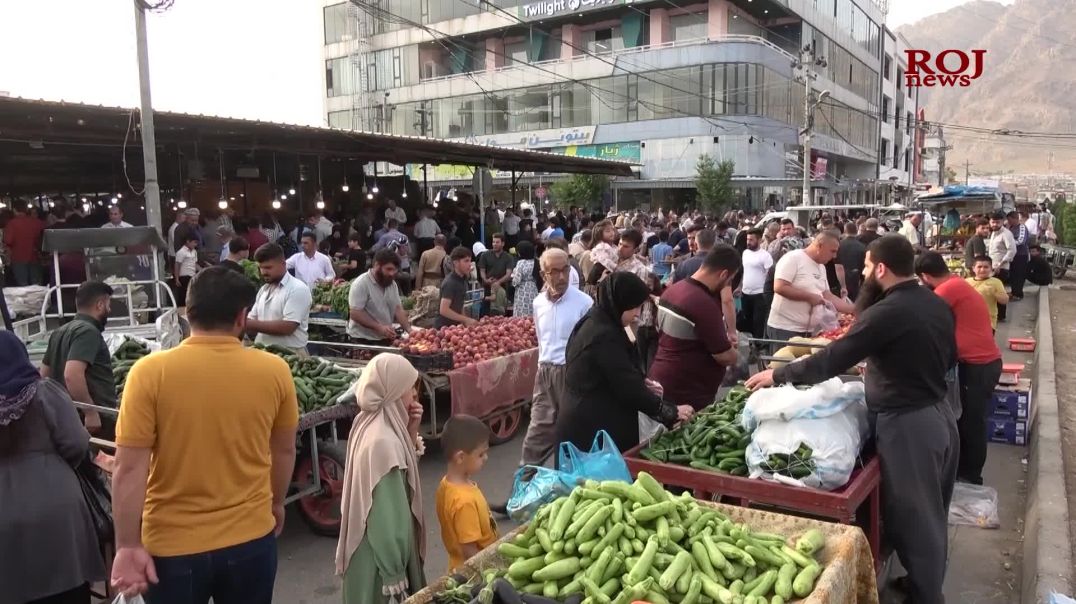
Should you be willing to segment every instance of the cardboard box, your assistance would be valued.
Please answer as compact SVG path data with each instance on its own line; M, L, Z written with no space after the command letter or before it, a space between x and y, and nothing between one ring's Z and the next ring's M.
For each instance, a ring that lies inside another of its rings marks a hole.
M1036 347L1036 342L1034 338L1010 338L1008 341L1009 348L1014 351L1025 352L1033 352Z
M1002 368L1002 372L997 384L1009 386L1017 385L1019 382L1021 374L1024 368L1024 364L1020 363L1005 363Z
M1021 379L1017 385L1007 387L1003 386L996 388L991 398L991 406L987 411L988 417L1003 420L1007 419L1028 421L1031 415L1032 387L1029 379Z
M1021 420L1010 420L989 418L987 421L987 438L988 442L992 442L1022 446L1026 445L1028 436L1028 422Z

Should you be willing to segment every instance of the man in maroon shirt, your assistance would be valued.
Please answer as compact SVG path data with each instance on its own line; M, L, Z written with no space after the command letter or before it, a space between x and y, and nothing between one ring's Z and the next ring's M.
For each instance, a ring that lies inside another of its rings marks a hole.
M42 266L40 260L41 241L45 223L37 217L34 210L28 206L16 207L16 216L10 220L4 229L4 244L9 248L12 265L12 277L16 286L40 285L42 281Z
M991 399L1002 369L1002 354L994 338L988 307L982 296L963 279L951 274L942 256L935 252L926 252L917 258L916 273L923 282L948 303L954 314L958 362L958 380L961 408L958 419L960 442L957 476L959 480L979 485L983 484L982 471L987 456L986 419Z
M663 398L677 405L690 405L697 410L713 403L725 373L725 368L738 362L736 350L730 344L723 315L720 292L741 269L740 255L730 246L718 243L708 252L701 266L693 274L669 287L659 300L657 324L659 333L658 349L647 377L660 383L663 389Z

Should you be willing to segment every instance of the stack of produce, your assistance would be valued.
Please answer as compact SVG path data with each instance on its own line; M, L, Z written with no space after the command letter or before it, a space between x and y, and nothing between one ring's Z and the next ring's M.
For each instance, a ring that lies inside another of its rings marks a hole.
M453 367L457 368L470 366L476 363L537 347L537 338L532 318L485 317L473 326L460 325L411 332L406 339L397 340L394 345L407 355L435 355L446 352L452 354Z
M314 357L300 358L291 350L274 345L263 345L255 342L251 347L278 355L287 362L291 370L301 413L306 413L335 405L338 397L346 392L357 378L355 374L339 368L325 360Z
M112 366L113 376L118 396L122 396L122 392L129 372L134 363L151 352L146 345L138 341L128 337L117 349L112 356Z
M319 311L331 311L346 318L349 314L349 296L351 283L346 280L338 279L331 283L325 282L316 283L312 291L312 310Z
M246 276L256 287L260 287L264 283L261 277L258 265L254 260L245 259L240 261L240 265L243 269Z
M750 392L740 384L729 391L723 400L708 407L696 414L692 421L676 430L664 433L656 438L645 448L640 451L641 456L651 461L689 466L697 469L727 473L745 477L748 472L745 456L745 450L751 439L751 434L741 426L740 416Z
M800 442L799 447L790 454L783 454L777 453L771 454L759 465L762 470L775 474L782 474L798 479L804 478L814 473L816 466L813 457L813 449L804 443Z
M810 595L823 568L816 557L825 546L825 536L815 528L804 533L793 545L786 535L758 532L744 524L736 524L718 510L700 504L687 493L675 497L650 475L640 472L634 484L612 481L590 482L540 509L522 534L498 547L499 554L511 561L507 571L489 571L476 580L487 584L477 593L479 603L519 601L519 594L535 594L551 600L566 600L581 593L592 604L626 604L640 600L655 604L734 604L778 604Z

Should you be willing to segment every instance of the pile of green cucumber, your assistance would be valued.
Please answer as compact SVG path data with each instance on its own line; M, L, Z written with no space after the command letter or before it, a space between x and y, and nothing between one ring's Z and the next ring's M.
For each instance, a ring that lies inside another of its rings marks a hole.
M743 385L737 385L730 390L722 400L699 411L691 421L677 429L663 434L651 441L648 446L639 452L642 457L651 461L689 466L696 469L746 476L749 472L744 454L752 435L741 426L740 417L750 393Z
M151 353L149 348L145 345L128 337L118 348L112 356L112 370L114 381L116 387L117 395L121 397L127 376L136 361Z
M339 396L345 393L357 378L355 374L344 370L325 360L315 357L301 358L289 349L274 345L266 345L255 343L251 347L278 355L287 362L291 370L301 413L305 413L335 405Z
M561 601L575 594L584 594L583 604L629 604L639 599L654 604L779 604L810 595L823 568L815 557L825 548L825 537L817 528L807 531L794 544L784 535L756 532L743 523L737 524L716 509L700 504L687 493L675 497L650 475L641 471L634 483L588 481L570 494L540 508L523 533L497 547L500 554L511 561L504 576L518 591Z

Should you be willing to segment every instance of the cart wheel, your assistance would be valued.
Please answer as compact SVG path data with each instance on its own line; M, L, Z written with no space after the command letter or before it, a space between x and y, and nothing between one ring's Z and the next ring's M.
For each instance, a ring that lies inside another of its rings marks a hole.
M516 408L486 420L486 422L491 432L490 445L494 446L509 442L516 434L521 424L522 408Z
M340 444L318 441L318 455L317 468L319 472L322 491L297 500L301 515L313 532L319 535L335 537L339 535L341 520L340 506L344 479L346 452ZM294 472L294 482L301 489L313 483L313 463L310 455L304 455L299 459Z

